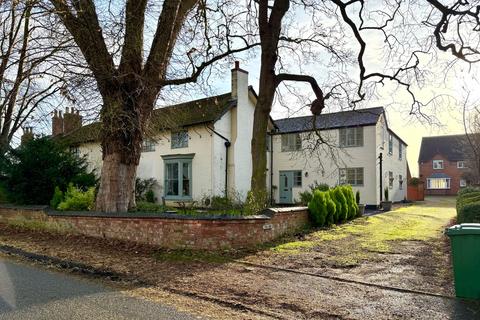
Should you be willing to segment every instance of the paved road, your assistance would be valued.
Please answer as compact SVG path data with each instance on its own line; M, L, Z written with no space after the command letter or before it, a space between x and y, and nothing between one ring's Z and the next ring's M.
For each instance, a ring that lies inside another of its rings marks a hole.
M78 277L44 270L36 267L5 260L0 257L0 320L6 319L13 320L47 319L51 320L64 319L158 319L186 320L197 319L196 317L183 313L181 313L170 307L131 297L96 283Z

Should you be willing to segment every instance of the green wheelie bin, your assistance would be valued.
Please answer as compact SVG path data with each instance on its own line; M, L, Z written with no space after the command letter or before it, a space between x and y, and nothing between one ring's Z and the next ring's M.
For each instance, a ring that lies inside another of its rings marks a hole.
M463 223L465 224L456 225L446 229L446 233L450 238L451 242L452 256L456 296L460 298L475 299L480 299L480 224L472 223Z

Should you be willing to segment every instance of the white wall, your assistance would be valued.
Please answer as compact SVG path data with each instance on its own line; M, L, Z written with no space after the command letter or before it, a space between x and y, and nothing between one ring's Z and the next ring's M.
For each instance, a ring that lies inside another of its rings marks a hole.
M232 115L235 122L232 126L232 134L233 138L232 145L232 161L231 166L233 173L232 182L229 188L236 192L242 199L246 198L247 193L250 189L251 176L252 172L251 149L252 130L255 105L248 89L248 73L240 69L234 69L232 72L232 96L237 98L237 105Z
M363 126L364 143L363 147L336 148L331 146L338 146L339 140L339 129L321 131L321 135L328 143L315 148L317 149L312 152L308 150L313 149L314 139L314 134L310 133L302 133L302 147L308 151L287 152L281 152L281 135L274 135L274 158L273 169L274 173L273 184L278 187L274 191L276 201L279 201L279 171L290 170L302 170L302 187L293 187L293 199L299 200L299 193L304 190L308 190L310 185L316 181L319 183L326 183L330 186L338 185L339 181L339 167L364 167L364 186L353 186L354 192L359 190L361 195L361 202L367 204L377 204L376 193L376 142L376 130L375 126Z
M407 155L406 157L407 148L398 138L393 135L393 150L392 154L389 154L389 147L388 138L390 133L388 130L384 116L382 115L377 125L377 136L379 143L378 142L377 155L381 152L383 153L383 180L382 185L383 189L388 188L389 190L389 200L396 202L404 200L406 196L407 186ZM393 176L394 178L392 188L389 187L389 171L393 172ZM399 159L399 143L403 144L402 153L402 159ZM402 175L403 183L401 188L400 186L399 179L399 175ZM377 183L379 183L379 175L377 172ZM379 185L378 187L378 199L380 196Z
M224 168L218 172L221 178L216 176L218 171L213 175L212 166L215 165L221 166L224 150L220 149L222 153L213 162L211 154L214 149L214 140L211 132L206 129L205 125L192 126L188 128L189 140L187 148L171 149L170 132L162 133L155 137L156 142L155 151L149 152L142 152L139 165L137 169L137 177L144 179L153 178L157 180L159 187L154 190L159 203L164 194L164 162L161 155L168 155L195 154L192 160L192 196L193 200L200 202L204 196L210 196L213 194L220 194L223 187ZM95 168L98 175L100 174L102 163L102 155L99 143L89 143L81 145L79 149L81 155L86 155L90 168Z
M89 170L94 170L97 177L99 177L101 173L102 163L102 152L101 148L100 143L86 143L79 146L79 152L80 156L85 156L87 160Z

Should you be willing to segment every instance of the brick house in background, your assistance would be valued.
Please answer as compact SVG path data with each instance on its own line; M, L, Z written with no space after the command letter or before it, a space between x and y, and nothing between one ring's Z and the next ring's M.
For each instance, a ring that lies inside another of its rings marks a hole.
M423 137L422 140L418 162L419 168L419 177L424 183L426 195L456 195L460 188L467 186L468 182L464 175L467 173L467 147L468 143L466 135L447 135L443 136Z

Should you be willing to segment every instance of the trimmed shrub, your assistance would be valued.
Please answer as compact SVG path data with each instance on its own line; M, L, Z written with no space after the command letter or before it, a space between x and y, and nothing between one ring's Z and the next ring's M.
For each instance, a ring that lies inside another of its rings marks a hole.
M308 206L312 221L315 226L324 226L325 224L328 213L327 210L327 203L325 195L325 192L317 190L313 192L313 197Z
M156 179L152 178L146 179L136 178L135 185L135 194L136 200L137 202L142 201L154 202L156 201L153 190L154 187L158 186L158 183Z
M360 204L360 194L359 190L357 190L355 195L356 203L359 204Z
M347 201L342 191L340 186L338 186L333 189L333 198L335 199L336 209L337 207L336 214L336 223L346 221L348 217L348 210Z
M331 193L330 191L326 191L325 194L327 209L327 215L325 223L325 225L329 226L335 223L336 211L336 206L334 201L332 200Z
M59 186L55 187L54 194L50 202L50 206L54 209L57 209L58 205L64 200L64 193L60 190Z
M480 223L480 201L476 201L474 202L466 203L458 213L457 211L457 222L460 223Z
M480 193L480 188L476 187L464 187L459 190L457 194L459 197L467 194L474 193Z
M58 210L65 211L88 211L93 209L95 200L95 187L90 187L87 191L83 191L72 184L71 183L68 187L63 201L58 204Z

